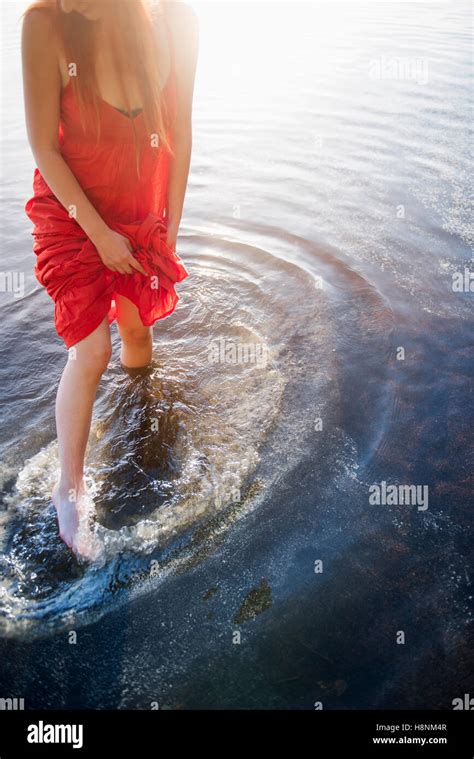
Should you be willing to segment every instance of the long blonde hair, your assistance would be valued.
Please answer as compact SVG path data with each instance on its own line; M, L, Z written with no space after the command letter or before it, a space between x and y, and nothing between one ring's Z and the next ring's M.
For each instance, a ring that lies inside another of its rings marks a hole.
M158 136L157 144L173 155L173 150L167 135L170 124L168 104L161 93L164 84L158 64L158 49L153 24L154 19L165 14L162 0L107 0L114 3L113 11L110 15L109 34L111 49L120 87L128 110L132 109L124 81L126 76L135 79L143 105L143 116L148 134ZM96 49L94 44L95 36L91 31L96 27L79 13L63 13L59 0L34 0L21 15L26 17L32 10L45 9L52 11L53 23L67 63L73 62L80 76L71 76L73 90L78 106L82 126L93 123L96 127L97 140L100 140L99 97L95 66ZM134 121L131 117L137 155L137 167L139 149Z

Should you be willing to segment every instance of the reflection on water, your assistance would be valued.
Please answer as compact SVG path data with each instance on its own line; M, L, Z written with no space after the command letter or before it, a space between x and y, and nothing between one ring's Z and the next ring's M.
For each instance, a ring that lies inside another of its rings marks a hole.
M452 275L469 266L472 237L468 214L467 134L470 24L468 4L301 4L201 3L201 59L197 83L193 164L178 250L190 271L175 315L156 324L154 372L149 379L132 381L120 371L114 330L115 357L100 386L89 443L87 475L95 496L104 550L102 562L80 566L59 540L49 494L57 469L53 400L65 353L53 330L51 305L32 277L31 240L20 202L29 192L32 164L26 147L18 89L17 32L10 24L6 50L12 74L4 90L4 160L9 198L2 233L7 266L25 271L27 286L23 300L2 294L3 321L0 372L4 396L0 584L0 623L5 636L33 636L99 618L111 607L162 587L178 572L211 558L216 546L250 515L272 513L266 548L249 529L244 543L267 560L268 579L257 579L259 615L271 607L272 581L286 599L305 574L303 545L323 546L341 562L319 602L345 587L368 608L379 595L372 582L388 582L391 609L403 607L406 591L396 578L405 577L415 559L431 565L441 553L447 570L436 577L420 574L420 585L409 592L429 609L441 603L453 629L462 634L466 618L465 546L462 536L468 492L462 461L468 433L468 412L470 292L454 292ZM430 485L430 508L426 513L368 506L368 485L382 480ZM247 612L251 591L238 597L239 623L256 616ZM266 56L260 52L267 13L273 14ZM215 31L230 28L242 31L227 37ZM284 488L284 507L273 505Z

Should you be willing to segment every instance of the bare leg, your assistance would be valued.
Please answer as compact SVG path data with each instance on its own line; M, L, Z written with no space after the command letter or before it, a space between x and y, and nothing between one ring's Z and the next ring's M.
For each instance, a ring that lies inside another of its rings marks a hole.
M108 364L111 354L111 342L107 316L96 330L83 340L77 343L71 351L59 384L56 403L56 418L61 474L60 479L53 489L52 500L57 510L60 535L69 547L74 549L79 520L79 503L86 494L84 479L84 459L90 428L93 406L99 381Z
M120 358L123 366L133 368L145 366L151 363L152 357L152 328L144 326L136 306L126 297L116 295L116 304L117 310L116 315L119 333L122 341Z

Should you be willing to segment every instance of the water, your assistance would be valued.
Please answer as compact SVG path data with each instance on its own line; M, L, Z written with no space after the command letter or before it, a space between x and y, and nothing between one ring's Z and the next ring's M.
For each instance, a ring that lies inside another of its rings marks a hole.
M2 235L4 269L25 274L25 297L0 292L3 322L0 370L3 396L0 537L0 625L4 657L3 682L32 705L147 708L153 693L176 708L309 707L320 697L328 708L441 708L461 693L472 592L468 559L470 427L472 420L472 293L453 291L453 274L472 268L470 149L472 23L468 3L195 3L200 17L201 50L195 95L193 161L177 250L191 274L178 288L181 300L173 316L155 324L155 372L148 383L130 381L119 369L117 333L113 327L114 358L100 385L88 449L87 476L95 494L105 555L99 563L82 565L59 540L49 493L57 471L53 397L67 354L54 330L52 304L33 278L32 237L22 206L30 194L33 166L23 123L18 17L22 3L3 4L2 174L4 191ZM380 482L429 485L429 507L368 505L368 486ZM61 637L70 629L87 628L93 642L88 652L61 654ZM94 673L94 686L77 696L89 669L113 646L115 662ZM236 661L229 639L238 628L246 640L246 657ZM393 639L405 629L409 646L402 662ZM316 560L323 560L323 574L314 574ZM232 350L245 351L236 362Z

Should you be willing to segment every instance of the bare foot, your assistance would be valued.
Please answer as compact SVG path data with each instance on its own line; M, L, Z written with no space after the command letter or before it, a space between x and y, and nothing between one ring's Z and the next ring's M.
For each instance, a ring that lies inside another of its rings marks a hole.
M62 540L71 548L78 528L77 499L74 490L65 492L59 488L59 483L55 483L52 492L52 500L57 512L59 530L59 534Z
M95 507L93 501L83 484L78 490L62 490L57 482L52 491L52 500L57 512L59 532L60 537L78 557L92 560L99 556L101 547L95 531Z

